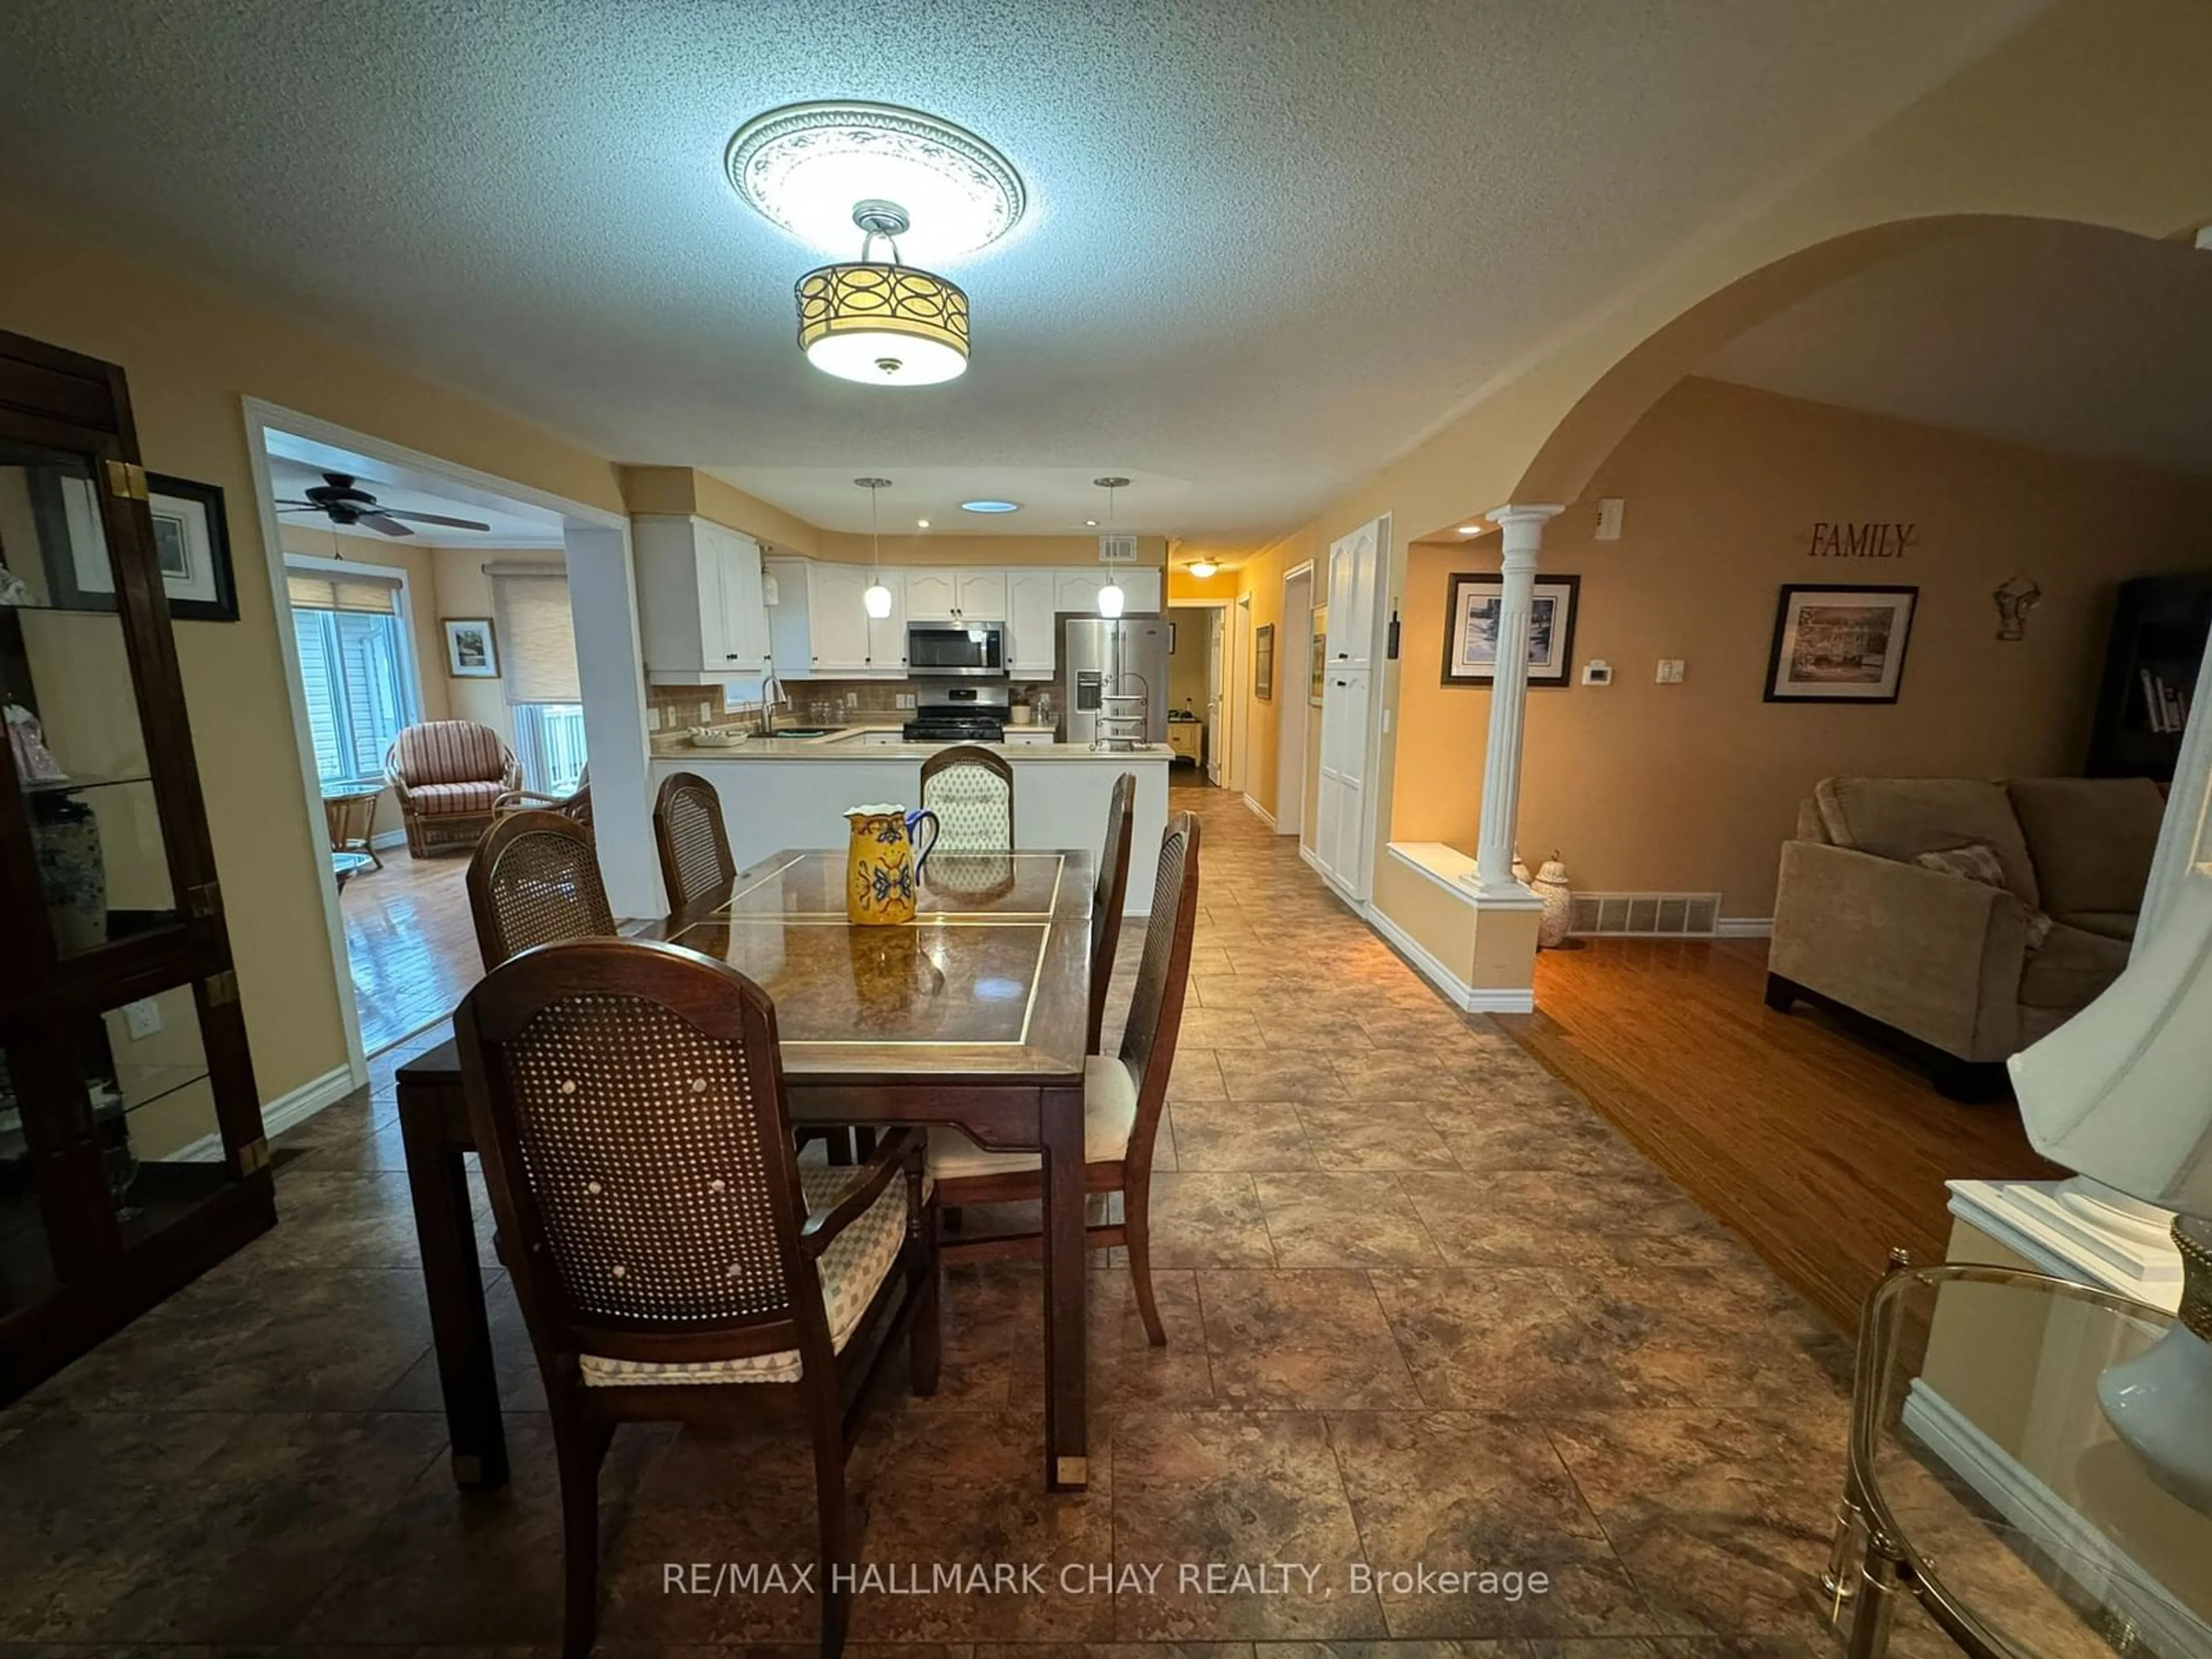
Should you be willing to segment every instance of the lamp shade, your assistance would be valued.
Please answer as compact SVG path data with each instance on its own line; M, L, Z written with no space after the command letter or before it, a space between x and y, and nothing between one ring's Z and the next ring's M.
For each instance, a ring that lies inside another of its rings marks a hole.
M898 264L861 262L824 266L806 273L796 285L799 345L813 365L839 378L879 385L929 385L952 380L965 371L969 349L969 307L965 293L951 282L922 270Z
M2212 862L2190 866L2125 971L2087 1008L2008 1062L2031 1143L2041 1154L2136 1198L2191 1217L2212 1217Z
M1097 601L1101 617L1110 618L1120 617L1125 611L1126 597L1124 590L1115 582L1109 580L1099 592Z

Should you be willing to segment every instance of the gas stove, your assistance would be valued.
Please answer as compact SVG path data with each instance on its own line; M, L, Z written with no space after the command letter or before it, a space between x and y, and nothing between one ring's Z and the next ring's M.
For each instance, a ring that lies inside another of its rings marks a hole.
M936 687L924 693L914 716L902 728L902 738L912 742L1001 743L1009 701L1009 689L1005 684Z
M980 715L962 714L957 715L926 716L906 722L902 729L902 737L909 742L998 743L1004 739L1004 721Z

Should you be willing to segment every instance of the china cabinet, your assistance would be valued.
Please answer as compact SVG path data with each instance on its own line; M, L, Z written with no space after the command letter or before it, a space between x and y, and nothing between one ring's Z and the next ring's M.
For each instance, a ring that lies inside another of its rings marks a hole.
M0 695L9 738L0 754L0 1401L17 1395L271 1225L276 1217L268 1157L179 678L162 574L124 376L114 366L0 331Z

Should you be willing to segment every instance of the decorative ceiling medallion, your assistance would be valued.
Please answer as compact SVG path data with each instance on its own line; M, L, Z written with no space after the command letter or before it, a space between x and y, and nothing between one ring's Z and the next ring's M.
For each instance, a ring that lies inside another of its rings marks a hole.
M837 100L792 105L762 114L737 131L726 151L726 171L733 187L770 221L814 247L832 252L848 246L855 204L872 198L898 203L917 227L905 240L905 256L924 262L971 252L1001 239L1021 220L1026 205L1025 187L1011 162L992 145L961 127L921 112L883 104Z

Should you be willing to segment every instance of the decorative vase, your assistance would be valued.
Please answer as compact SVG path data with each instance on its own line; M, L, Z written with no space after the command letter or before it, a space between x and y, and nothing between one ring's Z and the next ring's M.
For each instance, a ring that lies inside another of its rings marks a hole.
M1567 870L1555 854L1540 866L1529 886L1543 902L1543 911L1539 927L1538 942L1540 949L1556 949L1568 939L1572 916L1572 893Z
M2172 1239L2181 1256L2185 1280L2176 1325L2143 1353L2106 1369L2100 1376L2096 1389L2106 1417L2120 1437L2138 1454L2155 1483L2201 1513L2212 1516L2212 1222L2182 1217L2172 1225Z
M39 798L32 824L42 890L52 927L57 951L64 956L76 956L97 948L107 941L107 891L100 835L96 815L82 802L62 795Z
M848 916L855 924L882 926L902 924L913 921L921 868L938 837L937 816L925 810L908 811L898 805L878 805L848 808ZM917 850L915 833L925 819L931 829L927 842Z
M1533 880L1532 872L1524 857L1516 848L1513 855L1510 868L1511 874L1514 879L1523 886L1531 886Z

